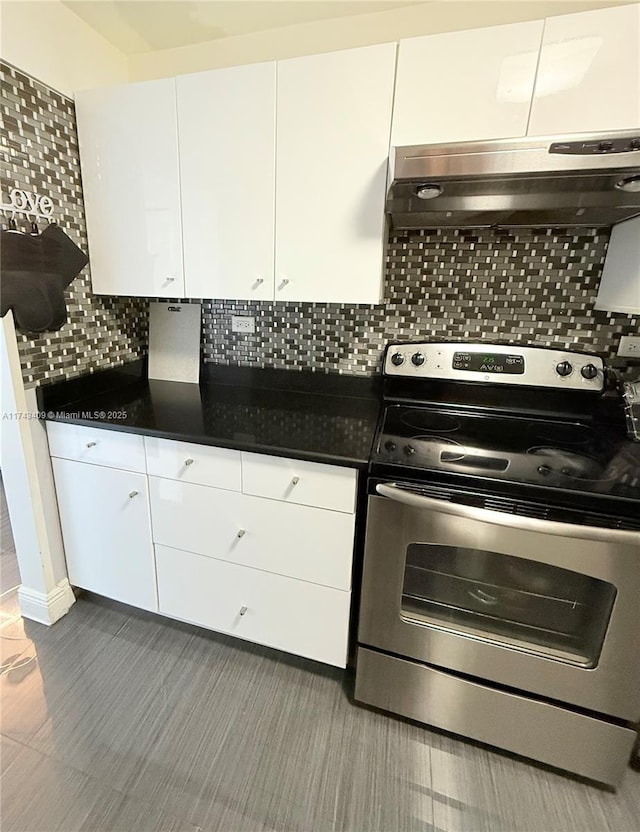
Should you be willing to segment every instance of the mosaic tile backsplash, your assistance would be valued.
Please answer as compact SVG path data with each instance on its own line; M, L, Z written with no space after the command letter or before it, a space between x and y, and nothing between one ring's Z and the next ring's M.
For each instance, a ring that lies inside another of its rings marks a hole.
M87 242L73 101L8 65L0 61L0 84L3 90L0 117L1 144L3 160L0 188L3 202L8 202L10 189L18 188L49 196L54 202L53 220L86 252ZM33 335L17 334L24 381L27 386L71 377L95 370L116 366L146 354L148 312L146 301L133 298L110 298L92 295L90 272L87 266L66 291L68 320L61 330ZM22 231L28 227L18 214L16 218Z
M383 347L388 340L431 338L488 340L591 349L613 358L621 335L638 333L640 318L593 310L609 236L607 228L563 231L543 229L517 231L453 230L392 233L388 247L383 304L369 306L203 300L203 360L217 364L285 368L367 375L377 372ZM6 64L0 64L2 91L3 202L13 186L48 195L53 199L55 220L85 251L87 246L73 102ZM85 269L68 290L69 321L60 331L36 336L19 335L19 347L26 384L45 383L124 363L146 354L148 341L148 309L145 299L97 297L91 293L89 268ZM257 331L252 335L231 333L231 315L255 315Z
M382 349L389 340L434 338L522 343L592 350L613 358L621 335L638 332L640 318L593 309L610 234L608 229L495 231L494 230L448 230L399 232L390 236L387 255L384 301L381 305L363 306L222 301L203 300L203 359L215 363L294 368L369 375L379 368ZM255 335L231 333L231 316L240 314L256 316Z

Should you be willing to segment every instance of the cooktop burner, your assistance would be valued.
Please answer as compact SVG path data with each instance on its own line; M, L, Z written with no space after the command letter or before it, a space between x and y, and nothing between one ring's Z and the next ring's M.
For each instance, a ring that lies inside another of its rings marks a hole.
M574 423L566 424L550 422L548 423L532 423L530 426L532 432L535 437L547 443L553 443L561 445L575 446L579 445L588 444L592 436L592 432L589 427L579 424Z
M411 428L415 428L426 432L438 434L454 432L458 430L461 424L459 419L449 414L436 411L422 410L416 408L412 408L399 416L403 424Z

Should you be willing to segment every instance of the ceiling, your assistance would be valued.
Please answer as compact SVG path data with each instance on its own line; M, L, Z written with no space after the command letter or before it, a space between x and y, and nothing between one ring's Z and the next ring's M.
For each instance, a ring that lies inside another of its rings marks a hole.
M123 53L129 55L183 46L297 24L382 11L426 2L424 0L61 0L65 5Z

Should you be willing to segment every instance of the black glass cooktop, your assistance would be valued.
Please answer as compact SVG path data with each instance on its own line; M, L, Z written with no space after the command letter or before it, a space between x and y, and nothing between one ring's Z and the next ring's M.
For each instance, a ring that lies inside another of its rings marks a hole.
M571 421L483 413L457 412L424 406L414 407L397 404L387 406L373 450L373 472L379 466L406 469L410 477L419 479L422 473L433 472L531 485L541 488L617 497L640 501L640 447L607 427Z

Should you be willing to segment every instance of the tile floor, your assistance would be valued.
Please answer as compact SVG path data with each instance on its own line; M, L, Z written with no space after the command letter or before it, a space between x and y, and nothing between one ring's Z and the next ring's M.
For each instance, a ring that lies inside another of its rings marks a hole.
M50 629L21 619L17 612L10 535L6 522L1 565L1 733L0 826L4 832L113 832L175 832L267 832L273 830L315 832L430 832L456 830L477 832L640 832L640 775L629 770L622 788L615 795L483 748L350 704L347 694L349 686L340 672L90 597L81 597L68 615Z

